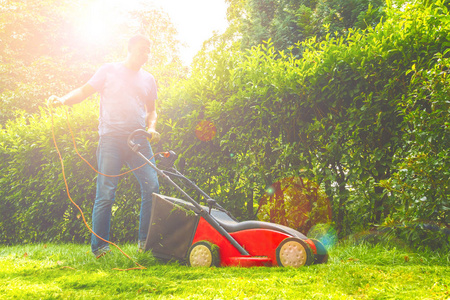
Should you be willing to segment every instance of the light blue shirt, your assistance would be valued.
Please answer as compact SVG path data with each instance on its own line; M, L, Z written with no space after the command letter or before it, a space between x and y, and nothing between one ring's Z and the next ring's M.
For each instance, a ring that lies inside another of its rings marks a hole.
M157 98L157 89L155 79L151 74L144 70L134 71L125 67L122 62L105 64L101 67L88 82L95 90L101 94L99 124L99 135L127 136L133 131L137 129L145 129L146 110L145 106L149 107Z

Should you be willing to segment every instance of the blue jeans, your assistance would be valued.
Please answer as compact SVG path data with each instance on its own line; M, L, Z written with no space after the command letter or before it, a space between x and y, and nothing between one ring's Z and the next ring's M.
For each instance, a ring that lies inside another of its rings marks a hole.
M99 142L97 150L98 172L108 175L119 175L124 162L132 169L136 168L145 163L142 157L133 152L129 147L127 143L127 137L109 136L101 136ZM111 213L111 209L115 199L115 194L120 177L108 177L99 174L97 178L97 184L96 197L93 209L92 222L92 230L99 236L106 240L109 240ZM159 185L156 171L147 164L145 166L133 172L139 182L141 190L141 202L139 232L139 245L145 242L148 230L150 218L152 201L152 193L159 193ZM109 250L109 244L103 241L92 234L91 241L91 246L92 252L96 255L104 251ZM142 146L139 151L148 158L152 157L153 153L150 145L147 139L143 138L136 138L134 141ZM156 163L153 158L152 163Z

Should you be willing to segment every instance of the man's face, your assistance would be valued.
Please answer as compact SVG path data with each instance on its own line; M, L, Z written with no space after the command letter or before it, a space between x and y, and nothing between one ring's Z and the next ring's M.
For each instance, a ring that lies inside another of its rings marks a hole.
M130 49L130 54L134 61L141 66L145 64L148 60L150 52L150 44L144 41L141 41L136 44Z

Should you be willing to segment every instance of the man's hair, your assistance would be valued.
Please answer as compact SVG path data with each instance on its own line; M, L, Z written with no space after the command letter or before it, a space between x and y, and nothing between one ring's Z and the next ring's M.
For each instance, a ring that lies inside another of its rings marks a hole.
M150 47L151 43L148 37L144 35L140 34L137 34L129 39L128 44L128 51L129 51L137 44L141 42L144 42L147 43Z

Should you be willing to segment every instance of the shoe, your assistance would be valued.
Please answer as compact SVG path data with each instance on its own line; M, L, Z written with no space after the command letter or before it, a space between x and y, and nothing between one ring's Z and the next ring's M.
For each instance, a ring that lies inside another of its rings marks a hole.
M96 259L98 259L104 256L109 253L111 253L112 250L108 250L108 251L100 253L100 254L96 256Z
M94 252L93 253L96 258L97 259L98 259L104 256L109 253L113 254L111 252L111 251L108 246L101 248Z

